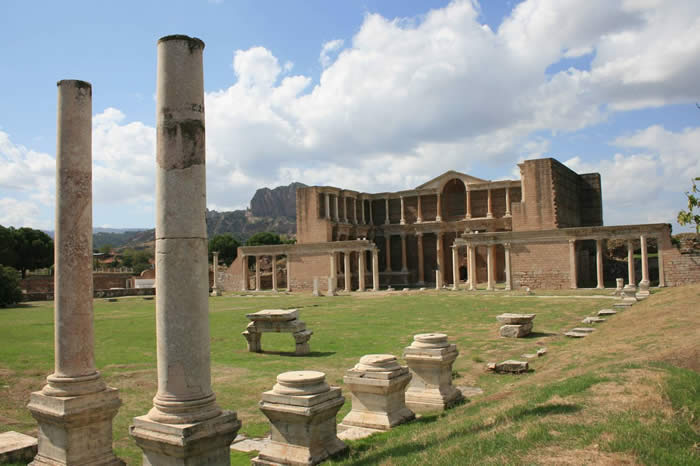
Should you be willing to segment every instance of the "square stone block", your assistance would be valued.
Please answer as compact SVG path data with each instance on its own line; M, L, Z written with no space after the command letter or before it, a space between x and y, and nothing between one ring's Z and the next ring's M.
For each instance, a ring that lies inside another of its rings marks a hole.
M530 323L519 325L514 325L512 324L500 326L500 335L504 337L515 338L520 338L526 336L530 334L533 326L532 322L528 322Z
M38 450L38 440L33 437L13 431L0 433L0 464L11 463L28 463L34 458Z

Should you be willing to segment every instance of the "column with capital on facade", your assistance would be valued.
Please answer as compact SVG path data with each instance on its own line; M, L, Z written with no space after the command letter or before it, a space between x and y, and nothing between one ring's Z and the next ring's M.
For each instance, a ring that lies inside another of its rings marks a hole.
M604 289L604 282L603 251L603 239L596 239L596 274L597 284L596 288L600 289Z
M495 263L494 250L495 246L492 244L487 245L487 290L491 291L495 290L495 279L494 275L495 271Z
M511 243L504 243L505 269L505 273L506 279L505 290L512 290L511 262Z
M144 453L143 463L149 465L230 464L230 445L241 425L235 413L220 410L211 386L208 287L207 232L205 220L206 195L204 92L202 58L204 43L198 39L177 35L161 38L158 42L156 145L156 305L158 390L153 400L153 407L147 415L134 418L130 433Z
M328 293L331 296L335 296L337 287L337 254L338 253L334 252L329 253L330 272L329 276Z
M286 271L287 291L290 292L292 291L291 280L291 258L289 254L287 254L285 264Z
M437 201L436 216L435 221L439 222L442 221L441 213L442 209L441 194L439 191L437 194Z
M390 224L389 203L389 199L387 198L385 198L385 224Z
M255 291L261 291L261 256L255 255Z
M419 193L417 196L417 214L416 223L422 223L423 219L422 218L422 209L421 196Z
M340 218L339 209L339 196L340 195L337 194L333 195L335 211L334 210L333 220L337 222L339 222Z
M472 202L471 195L471 189L467 186L466 193L466 211L465 218L467 219L471 219L472 217L472 211L471 206Z
M385 270L386 272L390 272L392 271L391 264L391 236L388 232L386 233L385 234Z
M442 245L443 233L440 232L436 234L436 263L437 267L436 274L436 289L441 289L442 287L444 277L443 270Z
M351 251L344 251L344 272L345 292L352 292L351 281Z
M330 220L330 197L329 193L325 193L325 218L329 220Z
M487 214L486 218L493 218L493 210L492 195L492 191L490 187L489 186L487 193Z
M273 254L271 257L272 275L272 290L276 292L277 290L278 292L277 281L277 259L276 255Z
M425 285L424 262L423 239L423 233L421 232L416 233L417 239L417 245L418 267L418 285Z
M344 223L349 223L349 219L347 209L347 196L343 196L342 204L343 210L343 219Z
M365 211L365 200L363 196L361 199L361 222L363 225L367 224L366 220Z
M403 225L406 223L405 218L405 207L404 196L400 196L400 224Z
M372 271L373 287L373 291L379 291L379 269L378 248L374 247L372 250Z
M357 198L355 197L353 197L353 203L352 201L353 207L353 223L355 224L359 223L357 221Z
M408 271L407 264L407 253L406 234L402 232L400 236L401 237L402 259L402 265L401 270L402 272L406 272Z
M459 257L458 250L459 246L453 245L452 248L452 260L453 286L453 290L458 290L459 278L459 266L458 261Z
M358 252L358 291L365 292L365 279L366 267L365 263L366 259L366 251L363 250Z
M117 389L106 386L96 367L94 353L92 241L92 88L90 83L77 80L63 80L58 82L57 117L55 259L54 291L54 372L46 378L47 384L39 391L31 393L28 408L38 424L38 452L32 465L66 465L79 464L124 465L122 461L114 455L112 447L112 422L121 404ZM85 432L90 432L90 442L84 441Z
M511 216L511 203L510 192L510 188L509 186L505 188L506 207L505 214L506 218Z
M375 224L373 222L373 209L372 204L373 206L373 201L372 199L368 199L368 204L369 224L371 225Z
M639 291L637 295L641 297L645 297L649 296L649 292L650 282L649 277L648 256L646 235L640 235L641 258L642 279L639 283ZM657 242L657 251L658 249L658 240Z
M476 290L478 285L476 265L476 248L473 244L468 247L468 272L469 286L469 290L472 291Z
M636 287L635 269L634 256L634 251L633 242L631 239L627 241L628 257L628 286Z
M569 239L569 252L570 286L573 290L577 288L577 272L576 239Z

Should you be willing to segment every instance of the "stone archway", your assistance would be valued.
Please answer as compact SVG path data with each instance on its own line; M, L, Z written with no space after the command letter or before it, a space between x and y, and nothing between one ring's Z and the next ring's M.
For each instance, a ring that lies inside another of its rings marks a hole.
M442 192L442 219L446 221L452 221L464 219L466 214L466 188L462 180L456 178L447 182L444 186Z

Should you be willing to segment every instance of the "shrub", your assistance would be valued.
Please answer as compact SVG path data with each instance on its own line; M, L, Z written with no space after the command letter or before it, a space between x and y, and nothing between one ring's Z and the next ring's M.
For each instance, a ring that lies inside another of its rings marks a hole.
M18 303L22 300L22 293L19 284L19 275L18 271L11 267L0 265L0 307L4 307Z

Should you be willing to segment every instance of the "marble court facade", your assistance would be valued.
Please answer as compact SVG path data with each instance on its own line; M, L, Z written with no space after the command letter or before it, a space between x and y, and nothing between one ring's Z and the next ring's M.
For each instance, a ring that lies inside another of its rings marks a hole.
M552 289L611 286L619 276L605 276L604 258L605 240L622 238L629 246L629 254L634 261L634 251L641 248L641 275L632 266L624 276L625 282L645 286L651 283L663 286L680 284L667 276L678 276L672 272L680 253L671 245L669 224L603 226L600 173L577 174L553 158L526 160L519 165L521 179L492 181L453 171L449 171L413 189L398 192L368 193L327 186L306 187L297 190L297 245L241 247L237 258L224 274L223 287L228 290L311 290L315 276L322 285L340 291L362 291L389 287L433 287L511 289L526 287ZM658 257L649 258L647 243L652 237L658 246ZM650 262L655 263L650 275Z

